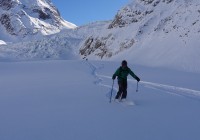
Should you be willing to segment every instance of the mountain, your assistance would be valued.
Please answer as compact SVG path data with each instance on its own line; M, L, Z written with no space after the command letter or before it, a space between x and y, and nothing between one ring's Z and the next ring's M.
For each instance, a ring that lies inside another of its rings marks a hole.
M120 61L124 59L128 60L129 63L137 64L154 67L163 67L194 72L200 72L200 46L199 48L200 40L199 41L200 33L200 23L199 19L200 15L200 2L197 0L134 0L119 10L113 20L107 21L96 22L85 25L72 30L64 30L58 34L52 35L33 41L20 42L16 44L1 45L0 50L0 60L20 59L24 60L41 59L70 59L81 58L109 60L113 60Z
M94 35L89 36L82 45L80 50L80 54L86 57L94 58L109 59L126 59L133 63L152 66L160 66L174 68L191 70L198 71L200 70L200 61L199 63L200 55L200 46L199 48L200 40L198 39L200 36L200 23L199 19L200 15L200 2L196 0L135 0L129 4L119 10L115 17L110 24L100 32L99 32Z
M59 12L56 8L52 3L51 0L0 0L0 40L2 40L8 42L18 42L24 40L28 40L31 38L38 38L44 35L47 35L57 33L61 31L61 29L66 28L71 29L76 27L77 26L73 24L62 19Z
M200 34L200 23L199 19L200 15L200 2L196 0L185 1L181 0L136 0L121 9L116 15L113 21L103 30L99 33L95 35L88 37L82 46L81 45L80 53L85 56L90 57L99 57L103 59L127 59L133 63L152 66L160 66L191 70L198 71L200 70L200 62L198 61L200 56L199 40Z

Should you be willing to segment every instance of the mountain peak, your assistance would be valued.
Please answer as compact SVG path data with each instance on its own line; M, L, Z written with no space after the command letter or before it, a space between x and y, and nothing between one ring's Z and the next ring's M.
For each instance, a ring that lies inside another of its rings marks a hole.
M0 24L1 34L0 39L4 40L5 41L15 41L28 38L32 38L34 36L48 35L56 33L65 28L71 29L76 27L76 25L66 21L61 17L59 12L56 7L52 4L51 0L0 0Z

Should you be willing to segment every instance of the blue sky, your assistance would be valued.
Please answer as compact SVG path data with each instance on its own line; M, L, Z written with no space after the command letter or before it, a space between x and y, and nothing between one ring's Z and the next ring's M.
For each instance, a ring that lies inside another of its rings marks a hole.
M86 24L91 22L104 20L108 20L113 19L113 18L119 9L128 3L131 0L52 0L53 4L58 8L60 12L62 17L66 20L75 24L78 26Z

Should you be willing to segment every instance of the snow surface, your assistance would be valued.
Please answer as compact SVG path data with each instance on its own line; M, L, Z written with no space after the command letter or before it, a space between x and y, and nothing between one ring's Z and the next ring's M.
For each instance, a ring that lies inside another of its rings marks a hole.
M0 140L62 140L66 139L73 140L123 140L183 140L200 140L200 114L199 110L200 102L200 75L195 73L182 72L173 70L159 68L153 68L129 64L129 66L142 80L139 84L139 92L135 93L136 87L136 81L131 77L129 77L128 84L128 101L132 101L137 105L129 106L113 102L109 103L110 92L112 83L111 76L119 65L119 62L92 61L78 60L57 60L52 61L16 62L0 62L0 90ZM115 81L113 93L113 98L117 91L117 82Z
M0 40L0 45L6 45L6 43L4 41Z

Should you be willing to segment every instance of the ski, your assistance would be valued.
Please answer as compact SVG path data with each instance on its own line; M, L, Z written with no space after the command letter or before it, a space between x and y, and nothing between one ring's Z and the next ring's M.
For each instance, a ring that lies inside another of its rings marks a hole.
M120 104L122 104L128 106L132 106L136 105L133 101L125 100L121 100L115 99L114 102Z

